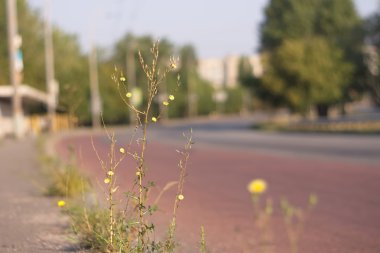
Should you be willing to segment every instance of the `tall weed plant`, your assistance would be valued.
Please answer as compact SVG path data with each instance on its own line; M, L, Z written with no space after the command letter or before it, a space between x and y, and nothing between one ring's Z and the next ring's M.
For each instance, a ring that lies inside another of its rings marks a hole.
M155 237L155 226L150 219L157 209L156 204L149 204L149 193L155 182L147 181L148 168L146 162L146 152L148 148L148 135L149 125L157 123L160 119L160 114L155 114L154 105L158 101L163 108L168 107L175 102L176 91L180 85L180 78L178 74L176 88L166 95L159 96L160 86L164 84L167 75L175 71L177 67L177 59L169 58L165 65L159 58L159 44L155 42L150 51L149 64L139 51L139 60L146 77L146 95L142 106L138 106L133 102L136 95L121 71L115 68L115 72L112 76L112 80L116 83L121 97L128 111L135 116L135 126L132 136L126 145L117 145L115 134L110 132L104 124L104 128L109 142L109 150L107 154L102 154L98 152L94 141L92 142L96 155L104 174L103 184L106 198L106 208L99 204L92 207L84 206L67 209L69 214L72 218L74 230L79 236L82 245L103 252L141 253L156 252L174 252L177 246L175 239L177 223L177 214L181 203L184 199L183 192L188 161L192 144L192 131L184 135L186 143L183 149L177 151L181 156L178 166L178 181L169 183L159 195L173 186L177 186L175 198L173 202L172 218L168 223L167 234L158 241ZM135 165L133 183L129 191L125 192L125 198L120 201L119 186L117 179L119 167L124 166L124 159L132 159ZM202 243L202 252L205 252L205 243Z

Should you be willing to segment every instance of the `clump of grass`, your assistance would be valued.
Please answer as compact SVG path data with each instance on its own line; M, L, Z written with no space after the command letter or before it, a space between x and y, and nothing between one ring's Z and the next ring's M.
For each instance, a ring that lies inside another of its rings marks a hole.
M48 179L48 184L44 193L48 196L66 197L66 198L78 196L85 191L87 191L90 187L89 181L83 177L78 167L78 164L75 158L74 150L70 149L70 157L68 162L64 162L57 158L49 156L44 156L41 158L43 165L45 174Z
M254 124L251 128L255 130L274 131L295 132L314 133L351 134L376 134L380 133L380 122L376 121L372 121L344 122L335 121L317 122L309 122L301 123L294 122L294 123L275 121L268 121L265 122Z
M201 233L200 248L200 252L203 253L207 253L206 238L206 236L205 231L203 226L201 226Z
M78 235L79 244L83 248L95 250L98 252L109 252L109 247L108 234L109 214L107 210L97 205L90 208L84 207L81 205L75 205L68 208L66 212L71 218L72 222L72 226L74 233ZM118 216L114 217L116 226L113 229L118 236L115 238L127 238L128 228L124 218L118 212ZM115 252L123 252L122 249L126 247L127 240L125 241L117 240L113 242L114 248L120 250Z

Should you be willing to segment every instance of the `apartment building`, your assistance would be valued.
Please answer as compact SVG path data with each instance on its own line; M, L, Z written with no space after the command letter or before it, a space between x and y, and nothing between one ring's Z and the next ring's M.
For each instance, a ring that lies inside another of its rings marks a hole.
M198 71L201 77L206 80L210 82L214 87L217 90L228 87L235 87L238 83L238 67L241 56L237 55L232 55L222 58L214 58L200 59L198 62ZM263 70L259 55L253 55L248 57L254 76L258 77L262 75Z

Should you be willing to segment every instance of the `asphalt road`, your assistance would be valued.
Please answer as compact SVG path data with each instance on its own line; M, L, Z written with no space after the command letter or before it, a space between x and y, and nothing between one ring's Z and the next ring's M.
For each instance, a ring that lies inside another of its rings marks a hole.
M191 127L196 142L189 162L185 188L185 199L181 204L178 220L178 240L183 247L177 252L197 252L200 225L205 225L207 242L211 252L260 252L259 248L265 245L273 252L291 252L279 202L284 197L297 206L306 210L309 193L315 193L320 201L312 212L307 212L302 231L298 237L299 252L361 252L380 253L380 136L372 136L262 133L247 129L252 119L238 119L190 122L155 126L151 128L148 145L147 160L150 176L157 184L156 194L167 182L176 180L178 156L175 150L181 147L185 142L181 135ZM274 213L268 227L268 239L264 243L259 238L264 232L257 228L253 218L254 211L250 197L246 189L248 183L255 178L264 178L269 186L264 198L269 198L274 204ZM99 167L88 134L81 134L63 138L57 145L59 151L64 155L67 144L74 145L78 152L83 169L89 176L101 183L104 176ZM155 219L158 225L157 237L166 230L161 227L168 225L174 192L169 190L160 201L160 211ZM135 171L133 163L126 161L118 172L121 189L127 189ZM97 134L94 139L98 151L106 155L108 144L104 134ZM130 131L116 129L118 144L123 146L129 141Z
M294 156L311 157L322 159L344 160L346 161L380 165L380 135L331 134L305 133L289 133L254 131L250 127L256 118L230 118L228 119L217 119L212 121L182 122L175 124L170 124L153 128L152 137L158 140L176 141L180 141L182 133L186 133L193 129L195 142L202 147L211 147L216 146L220 148L236 150L241 149L257 152Z

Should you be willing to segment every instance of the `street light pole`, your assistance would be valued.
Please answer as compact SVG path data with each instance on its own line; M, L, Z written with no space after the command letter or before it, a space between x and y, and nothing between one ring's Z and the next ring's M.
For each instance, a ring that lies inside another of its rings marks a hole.
M50 0L45 0L45 22L44 28L45 54L45 58L46 80L46 84L48 96L47 102L48 114L48 129L50 132L54 130L54 122L56 106L56 88L54 65L54 59L53 42L51 25L50 12Z
M90 54L89 52L90 82L91 101L92 123L92 127L95 128L99 128L101 124L100 123L101 104L99 90L98 72L97 53L96 48L93 44L92 47Z
M92 127L96 129L101 126L101 114L102 106L100 94L99 89L98 66L97 51L95 39L96 21L98 20L99 12L101 10L97 10L95 17L94 15L91 20L90 41L90 52L88 53L89 69L90 92L91 100L91 111Z
M132 35L130 43L127 43L127 48L126 65L127 77L129 90L132 91L135 89L136 85L136 73L135 62L135 58L134 54L136 46L135 43L135 39ZM131 110L129 113L129 124L133 124L135 117L134 113Z
M14 91L12 101L13 118L14 128L14 134L16 138L20 138L24 135L23 122L23 114L21 97L19 91L20 82L21 76L17 71L16 66L16 56L17 50L16 46L17 26L17 11L16 0L7 0L7 5L8 43L9 60L10 80L12 87L13 85Z

